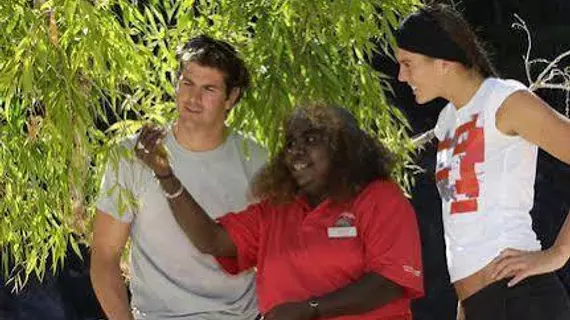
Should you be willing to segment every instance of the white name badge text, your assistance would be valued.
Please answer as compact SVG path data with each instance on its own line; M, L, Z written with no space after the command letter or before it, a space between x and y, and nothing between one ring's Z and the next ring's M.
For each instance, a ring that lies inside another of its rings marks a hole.
M356 237L357 235L357 231L356 227L352 226L350 227L330 227L327 229L327 233L329 238L349 238Z

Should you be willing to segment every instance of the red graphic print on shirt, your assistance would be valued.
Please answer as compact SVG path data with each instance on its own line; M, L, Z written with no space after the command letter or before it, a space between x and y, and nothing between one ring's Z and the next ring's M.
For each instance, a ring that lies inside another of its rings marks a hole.
M438 144L438 156L436 174L437 185L441 196L444 201L451 202L451 214L474 212L478 211L479 183L477 177L476 164L484 162L484 135L483 128L476 126L480 115L473 115L472 120L463 124L456 129L452 137L449 131L445 139Z

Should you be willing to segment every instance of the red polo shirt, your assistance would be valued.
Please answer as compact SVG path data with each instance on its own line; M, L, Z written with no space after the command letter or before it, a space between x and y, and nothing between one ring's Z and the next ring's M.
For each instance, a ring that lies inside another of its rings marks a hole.
M302 197L287 205L275 206L266 201L250 206L240 213L231 213L218 220L229 233L237 248L238 253L235 259L218 259L223 267L232 274L255 267L259 308L264 313L285 302L305 300L335 291L357 281L367 272L375 272L403 287L405 291L404 297L363 315L338 317L333 319L411 319L409 304L410 299L423 296L423 285L419 235L414 211L396 184L389 181L377 181L370 183L354 200L344 204L335 204L328 199L312 210Z

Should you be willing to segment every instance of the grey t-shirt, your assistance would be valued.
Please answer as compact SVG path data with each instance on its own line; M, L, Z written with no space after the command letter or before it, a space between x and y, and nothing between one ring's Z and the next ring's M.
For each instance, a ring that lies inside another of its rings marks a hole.
M174 219L162 190L150 171L138 160L121 159L117 170L109 166L103 182L101 195L97 205L99 209L110 214L121 221L131 223L131 241L130 264L132 304L136 319L178 319L182 320L231 319L253 319L257 313L253 271L236 276L227 275L211 256L202 254L192 245ZM212 218L216 218L228 212L244 209L249 204L246 196L250 179L266 161L266 154L258 145L234 133L230 134L224 143L214 150L203 152L190 152L177 143L171 132L164 141L170 153L171 166L174 172L190 193ZM138 202L136 206L125 205L125 190L129 190ZM136 140L132 138L123 145L132 149Z

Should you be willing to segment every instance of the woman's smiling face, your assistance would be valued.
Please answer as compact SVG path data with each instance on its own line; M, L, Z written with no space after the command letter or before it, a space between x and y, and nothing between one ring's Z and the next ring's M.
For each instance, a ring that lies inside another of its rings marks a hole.
M323 200L328 194L329 185L328 184L331 168L330 141L323 129L319 129L307 119L297 113L290 122L287 129L285 147L285 163L295 181L302 193L308 197L319 202Z
M399 64L398 81L407 83L412 90L417 104L424 104L436 98L441 96L441 68L437 60L424 55L397 48L396 51L396 58Z

